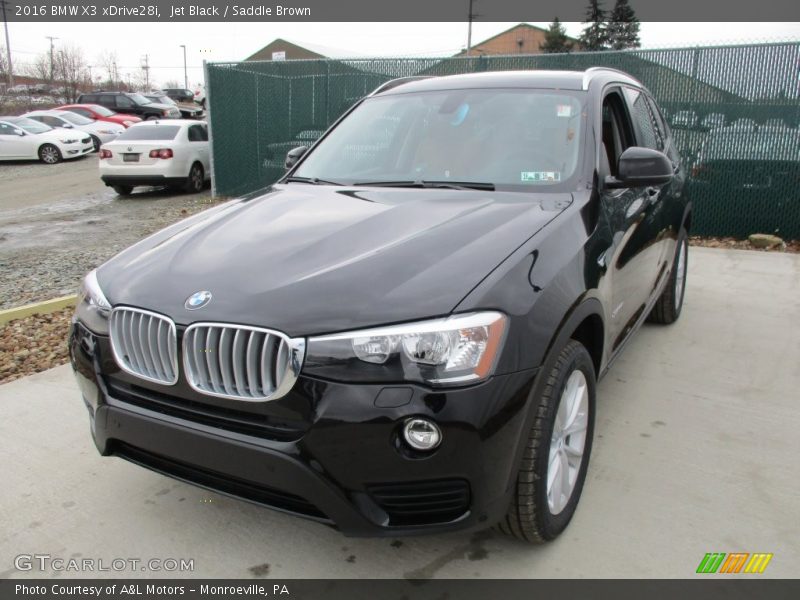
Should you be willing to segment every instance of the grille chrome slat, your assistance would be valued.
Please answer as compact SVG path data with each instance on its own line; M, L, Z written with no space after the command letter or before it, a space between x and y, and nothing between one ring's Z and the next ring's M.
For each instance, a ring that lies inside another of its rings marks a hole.
M146 380L169 385L175 384L178 378L176 337L175 324L165 316L145 310L126 307L117 307L112 310L110 317L110 333L112 352L119 367L126 372Z
M189 326L184 334L183 359L187 381L193 389L208 395L239 400L260 401L279 398L290 390L299 374L305 351L305 340L291 338L280 332L261 328L219 323L196 323ZM202 338L202 344L197 343Z

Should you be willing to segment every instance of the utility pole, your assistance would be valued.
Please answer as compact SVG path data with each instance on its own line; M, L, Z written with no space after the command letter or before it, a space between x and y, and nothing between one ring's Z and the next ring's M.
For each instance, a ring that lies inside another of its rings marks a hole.
M183 50L184 73L184 80L185 88L188 88L187 62L186 59L186 45L180 45L180 46Z
M480 16L473 12L473 7L475 0L469 0L468 19L468 29L467 48L466 55L469 56L471 55L472 43L472 23L475 17Z
M143 58L142 70L144 71L145 77L145 91L148 92L150 91L149 78L149 72L150 68L149 63L149 55L145 54Z
M54 41L60 39L52 36L44 36L50 40L50 82L52 85L54 78L54 55L53 57L54 49Z
M8 22L6 16L6 4L5 0L0 0L0 4L2 4L5 35L6 50L7 54L8 72L7 76L9 88L14 86L12 62L8 28Z

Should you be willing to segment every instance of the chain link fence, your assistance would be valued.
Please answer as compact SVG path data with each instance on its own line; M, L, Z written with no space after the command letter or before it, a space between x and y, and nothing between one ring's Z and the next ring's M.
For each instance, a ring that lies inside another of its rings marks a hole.
M237 196L268 186L282 175L285 155L290 148L311 143L344 111L388 79L417 75L442 75L497 70L552 69L582 70L594 66L612 67L629 73L647 85L665 112L678 147L691 174L687 190L694 203L693 232L697 234L743 237L756 232L775 233L787 239L800 239L800 41L740 45L612 52L581 52L567 54L425 58L277 61L206 64L206 73L214 163L214 184L217 195Z

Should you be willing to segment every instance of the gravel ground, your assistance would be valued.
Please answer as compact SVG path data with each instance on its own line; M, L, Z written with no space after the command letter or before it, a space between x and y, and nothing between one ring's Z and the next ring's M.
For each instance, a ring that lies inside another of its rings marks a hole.
M730 237L710 237L690 236L689 241L690 245L713 248L738 249L771 252L777 252L800 253L800 240L790 240L784 242L785 246L777 246L769 248L758 248L752 245L749 240L740 240Z
M22 319L11 321L0 328L0 384L51 368L68 362L67 339L70 320L73 311L71 307L46 315L35 315Z
M4 182L0 192L0 310L76 292L82 276L88 271L143 237L170 224L215 204L208 191L198 194L180 194L156 188L141 188L129 198L121 198L102 184L97 173L97 158L91 156L79 161L50 166L37 163L20 163L0 164L0 178Z

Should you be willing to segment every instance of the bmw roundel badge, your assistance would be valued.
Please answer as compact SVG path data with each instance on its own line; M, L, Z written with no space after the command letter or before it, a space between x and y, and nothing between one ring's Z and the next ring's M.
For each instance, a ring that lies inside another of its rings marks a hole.
M185 308L189 310L194 310L199 309L207 305L212 300L212 295L210 291L204 291L199 291L188 297L185 303Z

